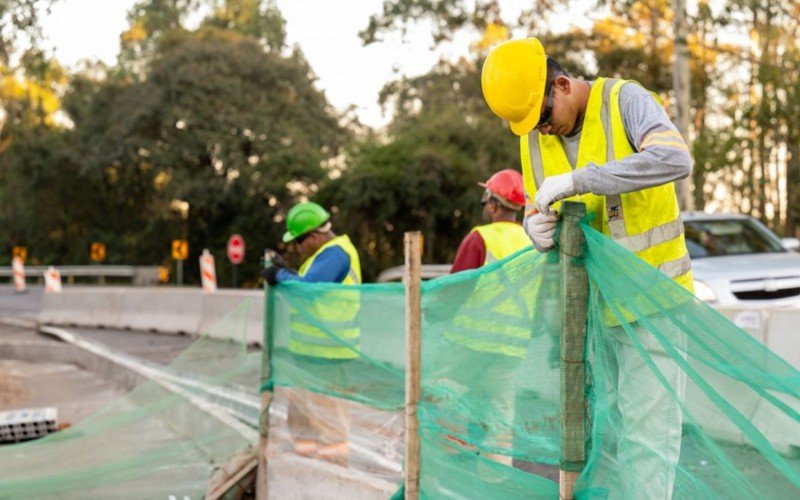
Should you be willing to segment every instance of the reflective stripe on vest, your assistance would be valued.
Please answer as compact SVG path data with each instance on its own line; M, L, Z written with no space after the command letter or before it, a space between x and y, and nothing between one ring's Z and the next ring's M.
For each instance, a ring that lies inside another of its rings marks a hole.
M313 302L305 303L291 310L291 334L289 344L290 351L302 355L330 359L357 359L360 346L360 331L357 324L357 318L360 307L360 295L357 287L343 289L320 292ZM300 267L298 274L303 277L311 267L318 256L325 250L338 245L350 258L350 269L341 284L346 285L356 285L361 283L361 272L358 254L347 234L332 239L321 247Z
M486 250L486 257L483 265L492 263L514 254L518 251L531 245L531 243L522 225L514 222L501 221L475 227L472 231L479 233L484 242Z
M683 227L673 182L663 185L620 195L599 196L589 193L570 198L587 203L587 211L596 214L592 225L689 290L693 289L690 260L685 244ZM576 166L570 165L559 138L554 136L543 136L535 130L520 140L523 174L527 198L533 201L537 189L546 177L568 172L591 163L602 167L605 163L623 158L635 152L627 140L619 106L619 89L628 81L622 80L598 78L592 86L583 125ZM561 203L553 205L557 210Z
M454 315L451 327L443 334L448 340L472 350L521 358L525 356L534 328L533 316L534 300L530 300L539 288L539 279L527 280L522 289L509 278L505 269L501 267L493 273L484 274L477 279L472 293Z

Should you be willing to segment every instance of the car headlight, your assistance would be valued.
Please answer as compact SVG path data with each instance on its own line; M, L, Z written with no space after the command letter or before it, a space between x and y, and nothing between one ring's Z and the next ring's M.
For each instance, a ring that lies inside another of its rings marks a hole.
M701 300L705 302L717 302L717 297L711 288L704 281L694 280L694 292L696 297Z

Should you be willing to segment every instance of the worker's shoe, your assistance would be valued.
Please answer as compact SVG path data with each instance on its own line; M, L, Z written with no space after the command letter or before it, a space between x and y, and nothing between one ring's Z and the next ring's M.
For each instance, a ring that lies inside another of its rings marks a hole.
M322 446L317 450L317 458L346 467L349 462L349 443L345 441Z
M294 447L295 453L301 456L312 457L316 455L318 450L318 446L315 440L301 439L294 439Z

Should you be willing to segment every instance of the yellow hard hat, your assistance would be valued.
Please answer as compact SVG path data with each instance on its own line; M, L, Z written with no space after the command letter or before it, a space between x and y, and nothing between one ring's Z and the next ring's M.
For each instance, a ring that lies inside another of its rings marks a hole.
M526 38L502 43L490 52L483 66L481 82L484 98L493 112L500 117L508 121L513 132L517 135L524 135L533 130L539 120L543 101L547 75L547 59L541 42L535 38Z

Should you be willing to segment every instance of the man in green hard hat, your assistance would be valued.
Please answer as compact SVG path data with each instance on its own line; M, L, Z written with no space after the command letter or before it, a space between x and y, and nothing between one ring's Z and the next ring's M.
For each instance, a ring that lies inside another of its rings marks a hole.
M360 343L360 330L357 324L359 298L357 290L335 289L312 294L314 299L291 309L289 348L294 365L303 372L307 380L322 382L336 394L336 386L346 391L349 381L349 362L359 357ZM287 230L283 237L284 242L295 242L301 255L308 257L297 271L286 268L278 258L261 273L271 286L292 280L310 283L340 283L344 285L357 285L361 283L361 271L358 253L347 235L337 236L331 229L330 214L321 206L311 201L294 206L287 215ZM296 453L317 458L347 466L349 454L349 421L347 409L340 400L309 391L294 388L286 392L289 399L288 422Z
M296 205L289 211L286 222L287 230L282 239L284 243L294 242L302 256L310 255L296 272L286 268L279 261L262 271L264 278L271 285L287 281L322 282L329 282L355 285L361 283L361 271L358 253L347 235L338 236L332 231L329 213L321 206L313 202L307 202Z

